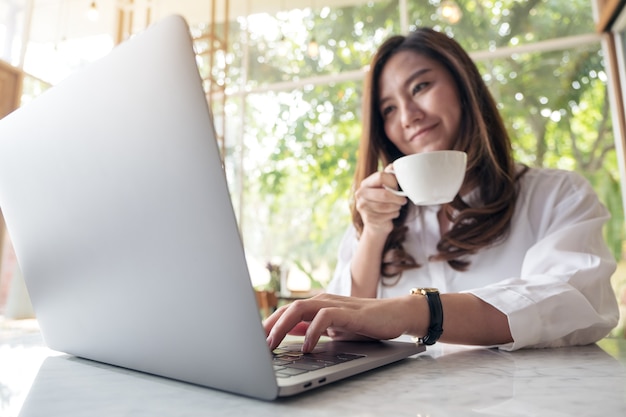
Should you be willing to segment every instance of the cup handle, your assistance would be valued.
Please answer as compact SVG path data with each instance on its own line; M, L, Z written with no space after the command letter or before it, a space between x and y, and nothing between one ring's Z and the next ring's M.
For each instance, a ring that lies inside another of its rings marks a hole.
M407 197L408 197L406 193L400 190L394 189L388 186L383 184L383 188L398 196ZM385 172L395 175L395 171L392 163L385 170Z
M408 197L406 193L400 190L397 190L387 186L383 184L383 188L398 196L407 197Z

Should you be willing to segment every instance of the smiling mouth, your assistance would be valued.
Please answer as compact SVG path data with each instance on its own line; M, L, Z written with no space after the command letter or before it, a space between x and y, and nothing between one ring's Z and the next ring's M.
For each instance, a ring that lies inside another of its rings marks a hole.
M412 142L418 140L425 135L432 131L437 125L437 124L420 129L421 130L419 130L409 138L409 142Z

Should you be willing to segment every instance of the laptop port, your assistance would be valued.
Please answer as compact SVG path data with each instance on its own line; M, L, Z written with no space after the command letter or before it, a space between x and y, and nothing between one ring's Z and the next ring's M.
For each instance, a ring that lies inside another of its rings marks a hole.
M326 378L322 378L317 381L319 382L317 383L322 384L326 382Z

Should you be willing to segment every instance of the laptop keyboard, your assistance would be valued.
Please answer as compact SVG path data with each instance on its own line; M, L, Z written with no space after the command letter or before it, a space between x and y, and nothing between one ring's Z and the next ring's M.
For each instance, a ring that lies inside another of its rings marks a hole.
M280 346L273 351L273 362L275 373L278 378L288 378L293 376L339 364L366 356L364 355L354 354L321 349L316 348L312 353L301 353L299 345L290 345L288 346Z

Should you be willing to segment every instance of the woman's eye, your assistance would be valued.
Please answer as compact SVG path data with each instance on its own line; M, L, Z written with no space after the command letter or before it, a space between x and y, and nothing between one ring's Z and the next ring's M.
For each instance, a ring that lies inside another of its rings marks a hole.
M415 84L412 90L413 95L414 94L417 93L425 88L428 84L427 82L423 82Z
M383 108L381 112L382 116L384 117L388 115L393 111L393 107L389 106L384 108Z

